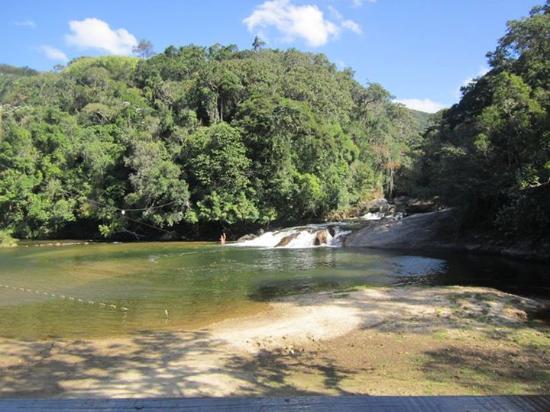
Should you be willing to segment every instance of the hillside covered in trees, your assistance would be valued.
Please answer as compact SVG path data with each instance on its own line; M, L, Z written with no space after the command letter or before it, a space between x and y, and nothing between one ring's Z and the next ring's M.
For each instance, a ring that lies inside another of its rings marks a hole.
M393 102L390 93L378 84L360 85L350 69L340 70L322 54L264 49L256 39L253 50L240 50L231 45L169 47L162 53L151 56L149 43L140 57L79 57L53 72L39 73L30 69L0 65L0 228L22 238L68 237L149 238L171 232L191 238L210 237L222 229L291 224L341 215L376 197L406 194L422 198L437 198L442 206L455 206L459 213L459 228L464 231L479 230L513 239L549 237L550 232L550 4L535 7L528 18L509 22L507 32L488 56L490 71L463 88L461 102L430 117Z
M490 71L464 88L461 101L449 109L438 114L439 118L426 134L417 153L417 159L405 180L413 179L405 185L409 191L421 196L440 196L443 204L456 206L461 213L462 229L483 228L489 231L497 231L511 239L550 237L550 1L543 6L535 7L528 18L509 22L506 33L499 41L495 50L487 54Z
M324 55L304 53L294 50L238 50L233 46L191 47L171 48L149 58L117 57L82 57L53 72L42 73L6 66L0 67L0 227L21 238L63 237L108 237L141 238L162 235L164 231L177 230L178 235L196 236L236 225L286 224L322 218L331 212L345 210L364 201L393 193L395 172L401 165L410 163L409 147L418 144L424 118L393 102L389 93L376 83L364 87L355 80L351 70L339 71Z

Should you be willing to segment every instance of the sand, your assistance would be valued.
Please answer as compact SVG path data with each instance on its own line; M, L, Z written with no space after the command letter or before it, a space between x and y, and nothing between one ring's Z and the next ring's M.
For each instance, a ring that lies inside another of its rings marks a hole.
M320 293L285 298L271 303L268 310L254 316L229 319L199 330L142 334L129 337L103 339L26 342L0 338L0 397L98 397L240 396L361 393L366 394L428 394L539 393L549 391L550 334L545 324L528 318L546 303L485 288L448 287L430 288L364 288L346 293Z

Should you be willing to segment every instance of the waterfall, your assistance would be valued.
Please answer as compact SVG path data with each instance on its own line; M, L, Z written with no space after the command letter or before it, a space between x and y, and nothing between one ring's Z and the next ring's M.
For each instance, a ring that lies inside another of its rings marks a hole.
M235 243L234 246L245 247L276 248L297 249L301 248L324 247L341 247L344 239L351 231L344 228L343 224L328 223L326 224L311 225L299 227L294 227L273 231L266 232L253 239Z
M234 245L238 246L255 247L267 247L265 248L274 247L285 237L294 233L293 229L287 229L289 230L273 231L266 232L259 236L253 239L241 242L238 242Z
M375 212L373 213L369 212L360 217L362 218L360 219L367 220L380 220L384 218L385 217L385 213L381 212Z

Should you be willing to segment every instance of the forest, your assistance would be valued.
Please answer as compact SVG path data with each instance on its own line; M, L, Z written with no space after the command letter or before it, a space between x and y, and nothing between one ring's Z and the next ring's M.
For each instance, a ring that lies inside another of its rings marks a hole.
M460 225L463 230L482 229L510 239L526 239L536 240L550 235L550 1L532 9L528 18L508 22L506 34L500 39L495 50L486 54L491 70L462 89L463 96L457 105L437 114L434 123L424 135L418 150L414 167L407 172L405 187L420 196L439 196L444 204L455 206L460 213Z
M50 72L37 72L31 69L0 65L0 229L19 239L72 238L148 239L167 235L176 238L210 238L223 230L284 225L348 215L372 199L402 194L435 199L442 205L456 207L460 212L460 230L483 227L512 238L542 236L550 234L550 91L550 4L534 8L528 18L509 22L506 33L487 56L491 71L464 87L459 103L430 117L394 102L390 92L377 83L360 84L351 69L340 70L322 54L264 48L258 39L248 51L229 45L169 47L159 54L143 53L138 57L108 56L78 58Z

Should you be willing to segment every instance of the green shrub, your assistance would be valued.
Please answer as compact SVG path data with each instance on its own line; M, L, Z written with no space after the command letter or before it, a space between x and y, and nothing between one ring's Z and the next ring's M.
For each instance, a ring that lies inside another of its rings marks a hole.
M15 239L11 236L9 232L1 230L0 231L0 248L9 247L13 247L17 246L17 239Z

